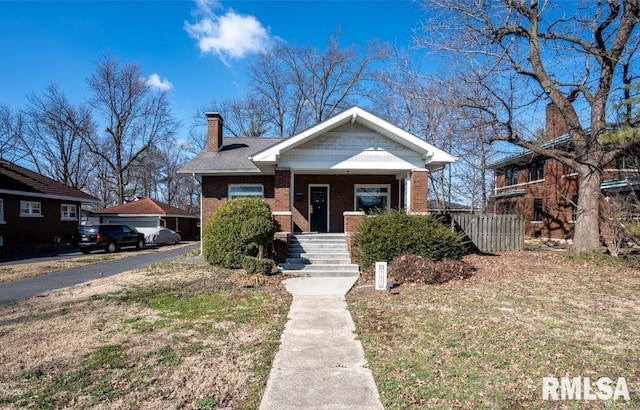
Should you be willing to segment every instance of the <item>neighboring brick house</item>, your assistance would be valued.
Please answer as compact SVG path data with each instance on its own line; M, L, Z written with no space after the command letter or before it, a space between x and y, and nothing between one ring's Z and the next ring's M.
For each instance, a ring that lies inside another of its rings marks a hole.
M82 204L99 203L98 199L79 190L60 183L10 162L0 159L0 255L23 254L46 250L70 244L76 227L79 223Z
M577 210L578 194L578 174L570 168L553 159L540 156L528 150L521 152L502 159L489 165L495 172L495 185L492 197L495 214L522 214L525 218L525 235L529 237L538 237L556 239L571 239ZM640 182L637 165L630 166L632 157L621 156L604 170L604 180L601 186L604 194L640 189ZM545 141L543 147L561 147L569 143L568 129L560 111L550 103L546 110Z
M291 138L222 138L223 119L218 113L207 113L208 125L207 148L182 168L178 173L192 175L202 180L201 217L203 227L208 217L227 199L239 197L261 197L268 202L282 232L344 232L350 228L349 216L377 208L401 208L414 213L427 213L427 184L429 172L439 169L454 161L454 157L417 137L358 107L353 107Z
M100 210L94 211L92 215L100 217L100 223L124 224L143 232L148 228L167 228L179 233L183 240L195 240L199 239L199 217L187 211L172 206L150 198L141 198L127 203L118 205Z

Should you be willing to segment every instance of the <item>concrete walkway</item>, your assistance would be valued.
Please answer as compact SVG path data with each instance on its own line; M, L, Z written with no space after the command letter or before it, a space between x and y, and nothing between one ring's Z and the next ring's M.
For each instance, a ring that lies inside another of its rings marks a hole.
M280 349L275 357L260 408L264 410L309 409L382 409L374 379L367 365L361 343L355 339L355 326L346 305L344 296L355 283L356 277L311 277L285 280L287 290L293 294L293 300L289 313L289 320L282 335Z

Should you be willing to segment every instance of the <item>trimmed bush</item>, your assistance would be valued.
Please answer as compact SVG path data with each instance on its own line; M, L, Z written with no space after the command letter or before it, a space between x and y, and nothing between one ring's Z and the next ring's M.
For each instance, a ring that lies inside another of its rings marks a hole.
M206 261L214 265L229 268L242 268L244 256L261 256L261 250L270 244L273 239L276 229L275 225L271 217L271 213L268 203L258 198L239 198L224 202L211 216L207 221L203 235L203 255Z
M274 262L272 259L265 258L263 259L251 256L244 256L242 266L248 274L258 274L267 275L271 273L273 268Z
M377 261L392 261L396 256L412 254L423 256L435 261L441 260L445 258L459 259L463 256L465 249L464 243L461 235L455 233L436 219L430 216L408 215L404 212L395 210L393 211L377 213L365 219L354 236L357 246L358 262L363 271Z

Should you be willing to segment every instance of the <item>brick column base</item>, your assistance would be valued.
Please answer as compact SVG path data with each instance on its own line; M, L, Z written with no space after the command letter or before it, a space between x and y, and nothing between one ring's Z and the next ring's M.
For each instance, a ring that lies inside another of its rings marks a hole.
M272 216L277 227L279 232L292 232L292 212L288 211L273 211Z
M358 229L360 225L366 216L365 212L359 211L343 211L344 223L344 228L346 239L347 246L350 256L352 264L357 262L356 249L357 245L353 239L353 235Z

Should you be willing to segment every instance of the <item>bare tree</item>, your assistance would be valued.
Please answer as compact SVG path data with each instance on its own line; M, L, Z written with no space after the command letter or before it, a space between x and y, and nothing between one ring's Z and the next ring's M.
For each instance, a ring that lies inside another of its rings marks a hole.
M460 66L459 71L469 73L469 80L485 88L487 99L475 107L492 116L499 129L494 138L512 143L554 159L577 171L579 180L579 206L572 249L576 252L597 250L600 245L600 187L605 166L638 140L635 129L625 132L625 138L612 138L606 125L614 94L624 91L624 70L620 62L632 63L639 39L634 31L640 12L640 2L636 0L618 0L560 3L518 0L499 2L463 0L432 0L423 2L430 18L422 26L424 34L416 37L418 44L450 54ZM545 148L523 134L521 125L533 104L550 102L556 105L568 126L570 141L568 148ZM585 119L587 127L581 123L581 117Z
M378 74L376 85L372 100L376 111L402 128L424 138L429 142L451 153L459 158L457 162L448 166L443 170L430 174L430 196L435 202L438 209L446 209L453 200L471 204L472 209L482 209L486 206L490 188L486 176L486 165L489 157L495 155L496 147L486 144L486 137L492 132L488 120L479 117L480 112L470 110L458 99L460 83L458 79L444 72L439 72L437 77L425 74L425 70L415 66L411 56L398 52L394 57L390 65Z
M25 125L24 121L24 117L22 113L14 110L7 106L0 104L0 159L15 161L25 156L24 145L21 143Z
M328 37L327 47L323 52L310 46L302 47L287 47L282 52L282 57L286 64L296 91L303 100L304 109L308 110L312 120L314 124L321 122L353 103L353 97L363 96L368 89L367 82L373 80L372 65L375 61L379 61L388 56L386 47L382 47L374 42L370 43L364 53L360 54L356 47L340 48L338 37Z
M95 126L92 120L90 112L87 107L72 105L56 85L50 84L41 95L35 93L28 96L29 104L25 110L27 125L23 134L23 141L28 150L28 158L38 172L64 184L81 190L87 186L90 170L93 163L93 159L84 141L88 140L95 131Z
M152 146L160 143L175 134L178 124L171 112L166 91L154 91L143 76L141 68L136 64L121 64L112 56L106 55L96 66L96 72L87 80L93 96L90 102L105 122L104 134L100 133L86 140L90 148L106 165L116 180L116 192L118 204L126 200L125 189L128 183L129 170L136 160Z
M194 128L199 128L206 129L206 120L203 113L208 112L217 112L221 114L224 120L223 126L228 135L236 137L266 137L270 130L268 115L268 108L266 102L250 94L243 98L233 99L226 99L219 101L213 101L209 105L199 108L194 116Z
M296 92L287 66L283 57L287 54L288 47L284 45L279 45L268 52L263 52L250 67L252 88L252 93L265 102L265 113L277 136L290 136L295 134L301 127L300 123L306 123L306 119L302 118L302 113L305 103L299 92Z

